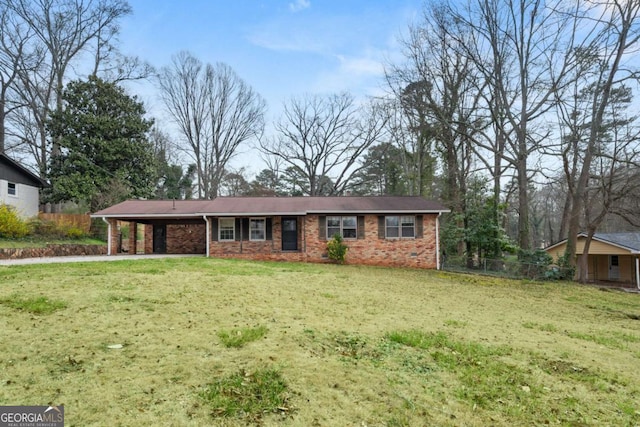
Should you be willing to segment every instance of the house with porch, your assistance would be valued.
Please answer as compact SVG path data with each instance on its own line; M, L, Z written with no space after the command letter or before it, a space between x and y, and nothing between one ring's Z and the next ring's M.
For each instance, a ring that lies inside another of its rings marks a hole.
M24 218L28 218L36 216L39 211L39 190L49 184L12 159L0 151L0 203L14 207L19 215Z
M624 232L620 233L595 233L589 247L587 266L587 280L591 282L607 283L625 286L634 286L640 288L640 232ZM545 249L555 260L564 255L567 241L563 240ZM578 257L583 256L587 233L582 233L577 236L576 252Z
M439 269L439 216L448 210L438 202L412 196L382 196L360 197L340 197L221 197L211 200L129 200L92 214L93 218L100 218L108 224L108 254L115 254L118 250L118 224L129 223L131 231L142 225L144 239L140 240L143 248L137 248L136 232L129 234L129 253L203 254L210 257L311 262L328 262L326 244L336 234L341 235L349 248L346 263Z

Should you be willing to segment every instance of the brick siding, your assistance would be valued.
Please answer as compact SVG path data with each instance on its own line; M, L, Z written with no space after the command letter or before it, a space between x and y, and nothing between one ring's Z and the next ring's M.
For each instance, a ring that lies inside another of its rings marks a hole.
M378 215L364 215L364 237L357 239L345 239L345 243L349 248L346 258L346 264L357 264L434 269L437 265L436 226L437 214L426 214L415 218L422 218L422 237L387 239L378 237ZM210 236L210 256L221 258L232 258L252 260L310 262L325 263L331 262L327 257L327 238L320 238L319 223L319 215L308 215L304 217L298 217L298 251L283 251L281 242L282 230L282 218L278 216L271 218L271 239L262 241L241 241L219 242L216 236ZM202 224L175 225L170 223L167 227L167 254L206 254L206 226ZM153 225L144 225L144 253L153 253ZM210 218L210 222L217 221L217 218Z

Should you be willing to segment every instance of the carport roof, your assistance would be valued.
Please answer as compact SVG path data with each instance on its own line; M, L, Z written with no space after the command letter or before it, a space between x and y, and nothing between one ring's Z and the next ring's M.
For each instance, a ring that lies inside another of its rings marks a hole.
M302 215L309 214L340 214L349 213L353 214L434 213L449 212L444 206L437 202L414 196L338 196L336 197L221 197L211 200L129 200L94 213L92 217L119 218L167 218L217 216Z

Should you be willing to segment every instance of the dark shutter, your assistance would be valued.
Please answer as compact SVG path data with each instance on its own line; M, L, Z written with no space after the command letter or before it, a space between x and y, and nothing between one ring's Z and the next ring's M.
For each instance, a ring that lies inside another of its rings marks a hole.
M250 240L249 223L249 218L243 218L242 221L242 239L246 241Z
M363 216L358 216L357 219L357 239L364 239L365 237L365 217Z
M320 216L318 217L319 231L319 239L322 240L326 240L326 216Z
M380 239L384 239L385 237L385 217L383 216L378 216L378 236Z
M218 241L218 225L219 219L217 218L211 218L209 220L211 224L211 241Z
M239 241L241 240L242 226L242 222L241 218L236 218L235 221L235 241Z
M272 240L272 219L270 218L266 218L265 223L265 239L268 240Z
M416 228L415 232L416 234L416 238L422 238L423 236L423 215L417 215L416 218Z

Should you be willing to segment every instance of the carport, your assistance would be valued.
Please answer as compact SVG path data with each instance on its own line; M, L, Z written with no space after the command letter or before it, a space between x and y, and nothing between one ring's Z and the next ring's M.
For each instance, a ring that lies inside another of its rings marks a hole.
M92 218L100 218L108 225L108 255L119 253L120 243L120 226L124 223L129 223L129 230L136 230L129 233L128 244L128 252L133 255L140 253L147 254L208 254L208 243L206 237L209 233L209 224L204 213L211 200L129 200L92 214ZM143 227L142 249L138 247L137 230L140 223Z

